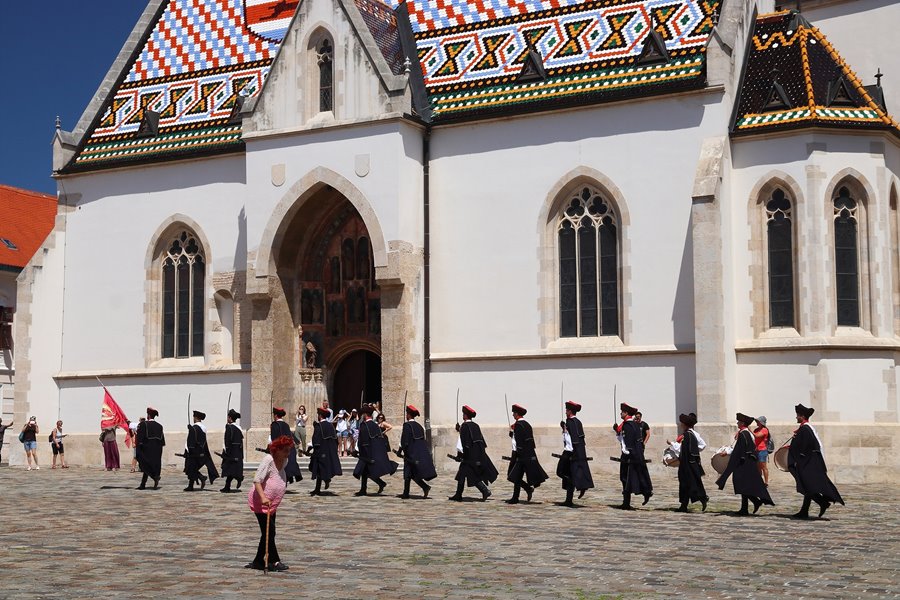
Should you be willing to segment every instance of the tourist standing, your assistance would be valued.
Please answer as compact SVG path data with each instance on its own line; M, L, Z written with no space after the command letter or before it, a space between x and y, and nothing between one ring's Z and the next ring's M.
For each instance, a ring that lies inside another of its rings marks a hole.
M27 471L32 470L32 460L34 463L34 469L39 470L37 455L37 435L40 431L35 416L31 416L28 422L23 426L21 439L25 450L27 462Z
M765 416L760 416L755 419L759 426L752 431L755 439L755 446L757 454L757 465L763 478L765 484L767 487L769 482L768 459L768 448L770 436L770 432L767 428L767 421Z
M2 425L2 418L0 418L0 451L2 451L2 447L4 440L6 430L14 425L14 421L12 421L7 425ZM2 456L0 456L0 461L2 461Z
M52 469L56 469L58 455L60 463L60 468L67 469L68 465L66 464L64 451L63 438L67 435L62 432L63 424L62 420L58 420L54 429L49 436L52 452Z
M294 435L296 441L300 447L300 452L305 453L307 449L307 426L309 414L307 415L305 405L300 405L297 410Z
M120 456L116 438L116 426L101 429L100 440L102 443L104 454L105 467L107 471L119 470L120 466Z

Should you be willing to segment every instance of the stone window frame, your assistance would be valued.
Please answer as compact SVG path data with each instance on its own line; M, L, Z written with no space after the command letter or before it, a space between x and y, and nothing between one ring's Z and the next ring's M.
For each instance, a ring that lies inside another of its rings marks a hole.
M873 294L871 288L873 267L871 263L872 257L870 245L870 215L874 213L874 208L871 204L877 196L864 176L853 168L847 168L834 175L826 189L823 201L825 206L826 236L828 251L825 258L826 272L824 291L829 313L828 321L832 335L855 335L871 333L873 320L872 309ZM838 326L837 321L834 246L834 200L842 187L846 187L858 204L857 228L859 289L859 326Z
M317 23L310 31L305 46L306 59L299 64L305 64L307 98L306 105L310 119L336 119L339 113L338 107L339 103L338 84L339 80L337 67L339 55L339 49L335 44L335 35L325 23ZM332 48L331 55L332 80L331 91L331 111L320 111L320 71L319 64L320 56L319 49L326 39Z
M539 308L541 316L539 330L542 347L548 349L588 349L626 347L632 332L630 317L630 287L628 283L631 277L630 250L630 216L624 196L611 179L598 170L583 165L572 170L559 179L547 193L538 219L539 285L540 289ZM577 189L585 186L593 187L601 193L610 204L618 222L618 272L619 334L614 336L574 337L560 337L558 221L559 214Z
M144 360L146 368L168 368L176 366L205 366L210 355L210 336L211 330L210 309L215 310L215 304L212 298L211 289L213 273L213 253L208 239L197 222L184 214L176 214L166 219L156 230L150 239L145 257L144 348ZM168 241L181 230L186 230L195 237L201 248L206 266L203 295L204 299L204 350L202 355L180 358L162 358L162 262Z
M801 217L805 208L805 200L799 184L789 175L781 171L772 171L762 177L751 192L748 205L748 219L751 229L749 248L751 255L750 271L751 281L751 327L755 338L778 337L798 337L803 335L800 316L804 309L800 292L801 282L800 231L804 224ZM792 260L794 276L794 327L771 327L769 296L767 219L766 214L766 204L777 188L782 189L791 201L794 222L792 228Z

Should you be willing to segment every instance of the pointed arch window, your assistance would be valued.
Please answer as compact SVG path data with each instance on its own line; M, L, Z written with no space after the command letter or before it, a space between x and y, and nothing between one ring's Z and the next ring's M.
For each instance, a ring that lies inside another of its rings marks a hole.
M765 205L767 228L769 311L769 327L795 327L794 290L793 229L793 205L782 189L776 188Z
M860 327L859 272L859 250L858 246L859 208L858 201L852 198L848 188L842 185L833 201L836 308L837 308L837 326Z
M162 258L162 358L184 358L204 355L204 320L205 280L206 268L203 250L194 235L183 229L168 244Z
M324 38L317 47L317 61L319 72L319 112L328 112L333 110L333 46L328 38Z
M558 219L557 226L559 261L559 285L560 337L619 336L619 251L618 220L611 204L597 189L583 185L572 195Z

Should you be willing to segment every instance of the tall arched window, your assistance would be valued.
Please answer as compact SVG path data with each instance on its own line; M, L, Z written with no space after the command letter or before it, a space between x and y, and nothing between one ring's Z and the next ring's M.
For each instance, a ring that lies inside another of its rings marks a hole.
M858 226L859 222L859 208L857 200L851 197L849 189L842 185L833 201L836 305L837 309L837 326L860 327Z
M619 334L618 221L610 202L596 189L584 185L574 192L558 220L560 337L615 336Z
M195 236L187 230L181 230L167 246L162 259L162 358L183 358L204 355L205 262L202 249Z
M319 44L317 48L317 61L319 72L319 112L327 112L333 110L333 48L329 38L324 38Z
M783 190L776 188L765 206L767 227L768 258L769 310L769 327L795 327L794 304L793 233L793 216L792 203Z

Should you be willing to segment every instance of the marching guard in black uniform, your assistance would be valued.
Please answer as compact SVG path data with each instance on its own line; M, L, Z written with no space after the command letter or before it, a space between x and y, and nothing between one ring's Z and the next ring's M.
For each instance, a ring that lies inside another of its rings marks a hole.
M308 493L312 496L321 495L323 481L327 490L333 477L343 475L337 448L337 436L333 425L329 419L330 411L320 406L317 410L317 420L313 424L313 434L311 440L311 451L309 469L315 482L315 488Z
M549 478L537 459L533 430L530 424L523 419L528 410L517 404L513 404L511 411L515 421L510 427L510 436L512 440L512 451L508 473L508 480L514 484L513 496L505 502L509 504L518 504L521 490L525 489L527 501L531 501L534 490Z
M278 407L273 407L273 413L274 419L270 426L270 441L273 441L284 435L294 439L294 437L289 425L282 419L286 414L285 409ZM297 460L296 444L291 450L285 468L285 473L287 477L287 483L292 483L302 481L302 473Z
M797 422L800 426L795 431L788 452L788 468L795 480L797 492L803 495L803 503L799 512L794 515L795 518L808 519L810 506L813 501L819 505L819 517L823 516L832 503L844 504L842 497L828 476L821 443L815 430L808 421L816 409L797 404L795 408Z
M705 511L708 503L708 498L702 479L705 474L700 457L700 452L706 447L706 443L693 429L697 422L695 413L685 414L681 413L679 418L683 431L680 437L680 449L678 471L680 505L676 512L688 512L688 503L701 502L702 510Z
M225 478L225 486L219 492L228 493L239 490L243 479L243 441L244 437L241 429L235 422L240 419L240 414L233 409L229 409L227 416L227 423L225 428L222 458L222 474ZM231 486L232 480L236 481L236 487L232 491Z
M136 431L136 445L143 475L140 485L137 489L145 490L148 477L154 480L154 489L158 489L161 471L162 454L165 443L164 433L162 425L154 420L159 414L155 408L147 407L147 420L139 424Z
M623 402L620 406L620 415L623 420L621 424L614 424L613 428L621 445L620 468L620 479L623 489L623 501L619 508L626 510L633 510L630 501L632 494L638 494L644 497L642 505L646 505L653 493L652 483L644 456L643 432L640 424L633 420L634 415L638 412L637 408L632 407Z
M736 417L738 428L734 445L727 466L716 482L719 489L723 490L730 475L732 478L734 493L741 495L742 499L741 509L735 515L749 515L748 503L752 502L754 506L753 513L757 512L761 505L765 504L775 506L771 498L757 466L757 455L755 438L748 428L755 418L737 412Z
M184 457L185 461L184 472L188 478L188 486L183 491L195 491L194 484L199 481L201 490L205 488L207 478L199 470L206 465L211 485L219 475L211 458L207 442L206 429L202 422L206 417L205 413L194 410L193 415L194 424L188 426L188 430Z
M459 427L459 437L457 445L457 460L460 464L458 472L455 478L458 483L456 493L447 499L454 501L462 501L462 493L465 486L475 486L482 494L482 501L487 500L491 493L487 485L494 482L499 474L486 452L487 445L479 426L472 420L476 415L476 411L468 406L462 406L463 423Z
M358 443L358 462L352 475L361 481L360 490L354 495L359 496L367 496L367 480L370 479L379 486L378 493L379 495L387 484L380 478L384 475L393 475L398 467L398 463L390 460L388 456L388 446L384 433L372 417L374 406L366 403L361 409L364 421L360 424Z
M400 447L396 454L404 459L404 491L399 497L403 499L410 498L411 481L415 481L418 486L423 490L423 499L427 498L431 487L425 482L437 478L436 469L426 439L424 428L414 419L420 415L419 409L412 405L406 405L406 419L402 428Z
M574 507L573 497L576 488L579 492L579 499L583 497L587 489L593 488L594 484L588 463L583 425L576 415L582 408L580 404L569 400L565 405L566 420L560 423L563 437L563 452L559 457L556 473L562 480L562 487L566 492L566 500L560 505Z

